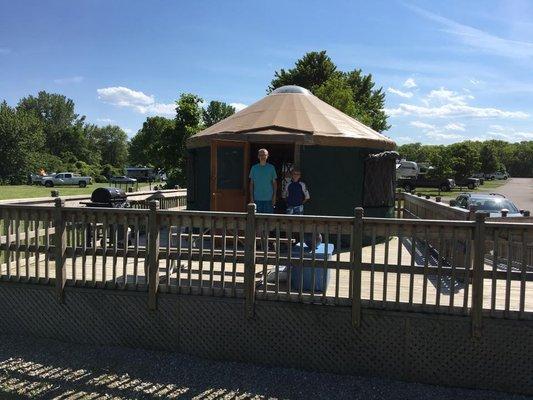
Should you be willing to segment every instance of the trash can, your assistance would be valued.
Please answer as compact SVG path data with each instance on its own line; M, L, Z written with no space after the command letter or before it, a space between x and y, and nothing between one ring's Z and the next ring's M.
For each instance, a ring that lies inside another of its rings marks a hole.
M298 261L300 257L302 244L298 243L292 247L291 290L299 291L301 278L303 268L303 291L312 291L313 283L313 267L301 267ZM329 281L329 272L326 268L324 272L323 264L319 261L326 259L331 260L334 249L334 245L330 243L328 244L327 249L324 243L320 243L315 250L315 255L316 265L314 269L314 277L315 281L314 290L316 292L322 292L327 288ZM305 242L303 245L303 260L312 260L313 256L312 249L305 245Z

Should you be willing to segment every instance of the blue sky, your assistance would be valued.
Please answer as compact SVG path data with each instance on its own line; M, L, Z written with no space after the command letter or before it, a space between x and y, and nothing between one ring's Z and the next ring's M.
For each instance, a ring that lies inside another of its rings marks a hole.
M13 105L22 97L43 90L64 94L75 101L78 113L86 115L88 121L101 125L109 123L121 126L130 136L138 130L148 115L172 116L175 101L182 92L194 92L207 101L217 99L243 107L263 97L276 69L289 68L307 51L325 49L341 70L362 68L365 73L372 73L377 84L387 92L386 105L392 127L386 134L398 142L449 143L466 139L533 140L533 1L359 1L214 1L196 2L174 1L22 1L0 0L0 98Z

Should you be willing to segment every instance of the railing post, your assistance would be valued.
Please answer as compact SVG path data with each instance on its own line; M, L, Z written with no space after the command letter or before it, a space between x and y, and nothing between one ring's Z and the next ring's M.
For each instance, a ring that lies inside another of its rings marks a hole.
M54 249L55 271L56 293L57 299L61 304L64 300L64 289L66 282L66 270L65 266L67 241L66 227L62 212L62 208L65 204L64 200L60 198L55 198L55 205L53 217L54 223Z
M148 253L147 257L148 285L148 306L150 310L157 310L157 294L159 283L159 252L160 230L157 211L159 210L159 201L153 199L149 204L148 235L148 241L147 245Z
M483 294L483 280L484 264L485 242L485 220L487 213L479 211L475 213L475 225L473 249L474 256L473 261L472 292L472 306L471 310L472 326L472 333L473 337L478 338L481 336L482 326Z
M361 323L361 284L362 262L362 249L363 227L363 216L364 212L362 207L356 207L354 214L354 221L352 235L353 268L352 275L352 324L355 328L359 328Z
M468 220L472 221L475 220L476 216L477 206L475 205L470 205L469 207L469 211Z
M405 200L404 202L405 196L403 192L397 192L396 195L397 195L396 200L396 209L397 207L396 214L396 218L400 219L402 216L402 209L404 206Z
M256 205L252 203L247 205L247 210L245 234L244 257L244 265L245 269L244 274L245 298L245 310L247 318L253 318L254 314L255 290L255 271L256 249L256 223L255 219L256 211Z

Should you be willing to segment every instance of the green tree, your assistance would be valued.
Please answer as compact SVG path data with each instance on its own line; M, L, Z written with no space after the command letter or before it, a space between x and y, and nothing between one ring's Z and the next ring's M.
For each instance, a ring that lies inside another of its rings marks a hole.
M15 184L24 183L27 179L27 175L31 172L37 172L42 151L45 141L42 123L36 115L23 109L16 109L8 106L4 100L0 105L0 182L4 183Z
M136 166L150 166L159 169L165 169L169 167L167 160L173 161L167 155L166 144L170 142L175 135L175 120L157 116L147 118L142 127L131 140L129 144L129 156L128 160L131 165Z
M128 155L127 135L120 127L109 125L107 126L98 128L91 131L89 138L91 143L100 155L102 163L109 164L117 168L122 169L125 165Z
M294 68L287 70L283 69L277 71L268 89L269 92L284 85L298 85L306 88L328 103L360 121L375 130L381 132L391 128L387 123L387 116L383 110L385 103L385 94L381 88L376 89L371 74L365 76L359 68L349 72L340 72L325 51L307 53L301 59L297 60Z
M347 83L352 87L354 102L356 106L356 113L352 116L378 132L387 131L390 127L387 123L387 116L383 109L385 105L385 94L381 88L375 89L375 83L373 82L371 73L365 76L359 68L346 74Z
M300 59L296 61L294 68L287 70L283 69L275 72L275 76L267 90L270 92L279 87L287 85L297 85L308 89L313 92L334 74L337 68L325 51L311 52L307 53Z
M353 92L346 79L342 74L336 74L330 78L317 88L315 92L316 96L327 103L348 115L352 116L357 114L357 109L353 97Z
M203 121L205 128L209 127L226 118L230 116L236 112L234 107L223 102L217 101L212 101L208 104L207 108L202 111L203 115Z
M421 156L421 150L423 146L421 143L417 142L418 143L412 143L406 144L399 146L397 150L401 157L409 161L421 162L426 160L421 159L420 154Z
M494 144L489 142L487 142L482 144L480 151L481 172L486 173L492 173L498 171L502 168L502 164L498 156L498 152Z
M31 95L21 99L16 109L32 112L42 121L45 138L46 147L49 153L55 156L61 156L65 152L72 152L79 158L86 158L87 154L87 143L83 128L85 117L75 113L75 105L73 100L69 99L62 95L48 93L44 91L40 91L36 97Z
M167 164L170 167L166 169L168 177L168 184L171 186L178 185L185 186L186 182L186 140L203 128L202 123L202 118L203 110L200 106L203 100L198 96L190 93L186 93L181 95L176 104L176 113L174 134L166 144Z
M514 143L509 146L509 155L505 164L507 172L509 172L511 176L520 177L533 177L533 141L524 141L519 143Z
M478 171L481 165L479 154L474 143L470 141L466 141L459 143L455 143L448 146L448 151L451 157L451 167L453 171L453 175L455 179L461 179L466 178Z

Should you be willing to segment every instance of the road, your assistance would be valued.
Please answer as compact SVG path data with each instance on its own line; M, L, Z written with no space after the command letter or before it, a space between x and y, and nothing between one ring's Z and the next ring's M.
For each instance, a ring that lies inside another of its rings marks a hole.
M504 195L510 199L517 205L519 209L529 210L533 212L533 178L510 178L504 185L494 190L495 192L500 193Z

